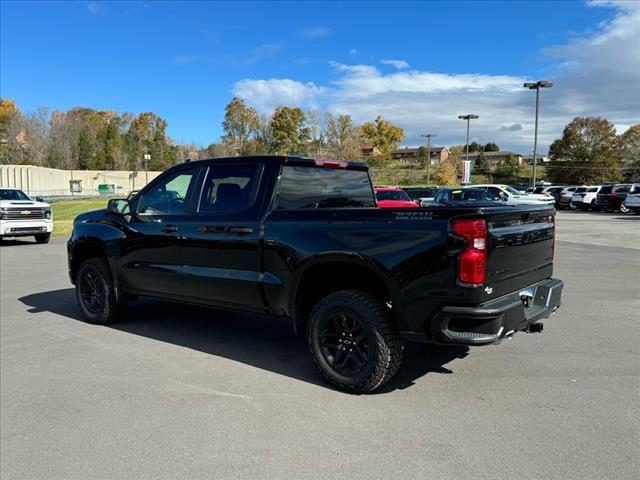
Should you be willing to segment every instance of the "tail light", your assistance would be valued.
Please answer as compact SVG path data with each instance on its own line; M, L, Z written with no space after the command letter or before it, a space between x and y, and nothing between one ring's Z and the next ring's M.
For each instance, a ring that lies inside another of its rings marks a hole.
M469 285L480 285L484 283L486 279L486 251L487 229L486 221L483 219L461 219L452 221L453 233L465 239L466 245L465 250L458 255L458 282Z

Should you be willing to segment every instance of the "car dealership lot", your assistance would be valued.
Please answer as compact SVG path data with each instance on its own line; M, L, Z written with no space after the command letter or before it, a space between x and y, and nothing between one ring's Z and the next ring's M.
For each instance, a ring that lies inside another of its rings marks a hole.
M65 242L55 238L48 246L16 241L0 248L1 478L279 478L335 476L357 478L638 478L640 441L639 398L640 217L597 213L559 212L555 275L566 283L561 310L546 323L543 334L519 334L501 345L467 350L408 344L407 359L397 379L379 394L351 396L328 388L312 365L301 338L294 336L287 321L146 301L132 304L127 320L110 328L83 324L67 277Z

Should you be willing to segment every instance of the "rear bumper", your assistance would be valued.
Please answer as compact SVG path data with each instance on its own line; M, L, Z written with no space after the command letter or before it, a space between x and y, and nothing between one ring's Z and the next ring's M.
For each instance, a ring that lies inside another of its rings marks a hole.
M541 331L540 328L531 327L531 325L549 317L561 306L561 293L564 285L562 281L555 279L547 279L519 291L504 296L481 305L473 307L446 306L439 311L427 326L432 331L422 338L414 333L403 332L406 339L420 341L429 338L431 342L443 344L470 345L486 345L496 343L518 331L529 330ZM521 297L530 297L526 307Z

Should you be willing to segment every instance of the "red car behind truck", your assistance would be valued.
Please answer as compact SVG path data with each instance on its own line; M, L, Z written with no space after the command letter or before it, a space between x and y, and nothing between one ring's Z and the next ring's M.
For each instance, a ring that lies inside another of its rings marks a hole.
M411 200L407 193L399 187L375 187L374 190L378 207L383 208L416 208L420 206L419 204Z

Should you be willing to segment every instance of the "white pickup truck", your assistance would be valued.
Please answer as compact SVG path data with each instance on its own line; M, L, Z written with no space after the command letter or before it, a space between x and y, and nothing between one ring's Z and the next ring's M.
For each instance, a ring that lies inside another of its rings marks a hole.
M45 243L49 242L53 226L52 212L49 204L38 198L34 201L20 189L12 188L0 188L0 240L9 237L15 237L34 236L37 243Z

